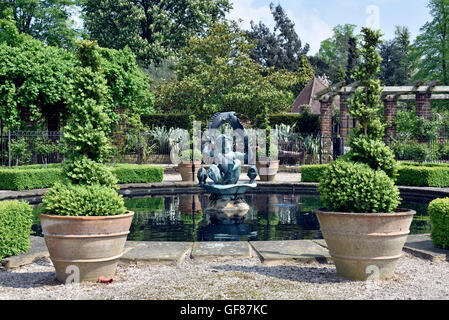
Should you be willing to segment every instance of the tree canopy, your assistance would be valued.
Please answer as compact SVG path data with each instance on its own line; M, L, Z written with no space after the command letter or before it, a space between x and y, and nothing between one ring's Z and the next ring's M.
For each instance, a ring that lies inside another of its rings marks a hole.
M115 49L122 49L128 46L136 55L139 60L147 66L152 62L159 63L164 59L185 46L189 38L195 35L203 34L206 27L222 19L232 6L228 0L134 0L127 1L118 0L77 0L82 9L86 29L89 36L92 40L97 40L100 46Z
M187 46L181 50L176 71L178 79L174 81L164 83L158 87L155 93L155 107L165 112L185 112L194 114L200 119L206 121L216 112L235 111L245 120L254 120L267 107L270 113L287 111L294 97L288 89L298 81L295 74L285 70L277 71L273 68L265 68L249 57L255 45L249 41L247 34L239 29L236 24L223 24L219 23L210 28L204 37L194 37L189 40Z

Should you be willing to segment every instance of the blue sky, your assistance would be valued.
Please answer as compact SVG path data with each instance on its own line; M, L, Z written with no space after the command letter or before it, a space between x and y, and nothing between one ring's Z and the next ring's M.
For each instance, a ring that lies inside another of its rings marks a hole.
M270 3L279 4L283 7L290 19L294 20L296 30L302 41L308 43L311 47L310 54L314 54L318 51L321 42L332 35L332 28L339 24L353 23L358 26L357 31L368 23L378 22L386 40L393 38L396 25L407 26L411 33L413 39L419 34L419 30L425 23L431 19L427 6L428 0L276 0L233 0L233 9L227 17L234 20L244 19L240 26L244 29L250 29L250 21L261 21L272 28L274 23L269 7ZM376 18L378 11L378 21Z

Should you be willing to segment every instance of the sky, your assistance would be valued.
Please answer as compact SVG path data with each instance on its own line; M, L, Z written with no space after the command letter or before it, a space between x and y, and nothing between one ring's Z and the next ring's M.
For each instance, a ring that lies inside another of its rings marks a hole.
M427 6L428 0L276 0L233 0L233 8L227 17L233 20L243 19L240 25L242 29L249 30L251 20L257 23L261 21L273 31L274 21L269 8L270 2L281 5L289 17L295 24L296 31L302 41L310 45L309 54L313 55L319 50L320 42L332 36L332 29L339 24L356 24L358 33L364 25L382 29L385 41L394 38L395 25L408 26L413 40L419 34L419 30L425 23L431 19Z

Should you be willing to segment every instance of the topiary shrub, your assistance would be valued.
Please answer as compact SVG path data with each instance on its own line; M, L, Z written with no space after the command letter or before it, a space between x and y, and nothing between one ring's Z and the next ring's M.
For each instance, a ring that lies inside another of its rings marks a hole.
M46 193L42 200L47 214L83 216L124 214L126 210L123 204L123 199L116 193L117 185L117 179L112 173L110 168L106 167L103 163L109 159L112 151L108 138L111 121L106 111L110 106L110 102L107 98L107 91L106 82L100 70L101 60L96 42L84 41L79 44L77 52L80 65L72 83L73 89L68 95L67 99L69 115L68 121L64 131L64 139L72 148L73 152L64 164L63 171L63 177L70 182L64 184L58 183Z
M374 31L368 28L363 28L364 42L362 50L363 62L357 66L354 72L354 79L361 83L349 100L350 107L349 112L359 124L351 134L349 144L351 151L340 159L332 163L324 173L320 181L319 188L322 200L328 210L345 212L376 213L385 213L394 212L400 203L399 191L392 178L396 177L396 166L393 154L382 141L384 127L379 118L382 105L380 97L382 91L379 78L381 56L375 51L380 43L380 31Z
M323 174L326 169L327 165L305 165L301 166L301 181L304 182L311 182L315 183L319 181Z
M28 203L15 200L13 201L6 201L0 202L0 259L6 257L20 254L26 252L30 249L30 241L29 237L31 233L31 228L33 220L32 217L32 208Z
M445 249L449 249L449 198L434 199L429 205L428 209L428 213L430 217L431 223L431 237L433 245L440 248Z
M386 213L391 212L396 209L400 202L399 193L398 189L384 171L371 169L367 164L358 163L354 163L338 160L330 164L324 173L319 185L321 199L328 210L341 212L380 213Z
M350 144L351 150L346 155L347 159L351 161L365 163L369 165L372 169L377 170L379 169L384 171L391 179L395 180L397 176L397 167L394 155L392 151L383 141L371 139L363 135L351 138Z
M126 211L123 198L113 189L107 186L95 185L81 185L56 183L46 194L43 200L43 206L45 214L53 214L63 216L103 216L118 215L122 214Z

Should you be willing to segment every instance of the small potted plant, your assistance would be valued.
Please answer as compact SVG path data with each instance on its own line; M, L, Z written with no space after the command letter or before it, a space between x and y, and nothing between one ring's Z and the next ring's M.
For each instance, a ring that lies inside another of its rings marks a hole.
M56 270L57 279L64 283L71 274L74 281L96 281L101 277L112 278L115 273L118 261L122 254L134 213L126 210L123 198L117 194L117 180L108 166L102 164L109 158L111 149L108 139L110 120L103 107L106 102L105 95L106 89L104 81L99 72L98 53L96 43L83 41L78 49L78 54L83 66L79 68L73 86L73 91L68 98L68 110L69 118L65 130L64 140L74 149L72 153L63 165L63 181L59 182L49 189L43 198L44 211L40 216L41 225L50 257Z
M270 143L269 150L267 154L266 148L261 148L257 150L256 154L257 158L256 165L261 181L271 181L275 180L275 177L279 169L278 150L276 145Z
M181 161L180 161L178 165L178 169L181 175L183 181L197 181L197 175L198 171L201 167L202 159L202 154L199 149L194 149L193 156L192 155L192 149L182 151L179 155Z
M378 117L381 106L380 96L381 88L377 75L380 70L380 57L376 51L381 35L379 31L363 28L364 44L362 51L363 61L355 71L355 79L360 81L360 86L350 100L350 113L357 120L359 125L352 133L349 141L350 151L329 165L320 180L319 189L322 201L326 208L316 211L322 233L340 277L353 280L386 279L393 277L397 260L402 256L402 250L409 233L409 228L415 213L413 210L398 209L400 202L399 191L394 182L397 172L395 159L393 153L383 142L384 128Z

